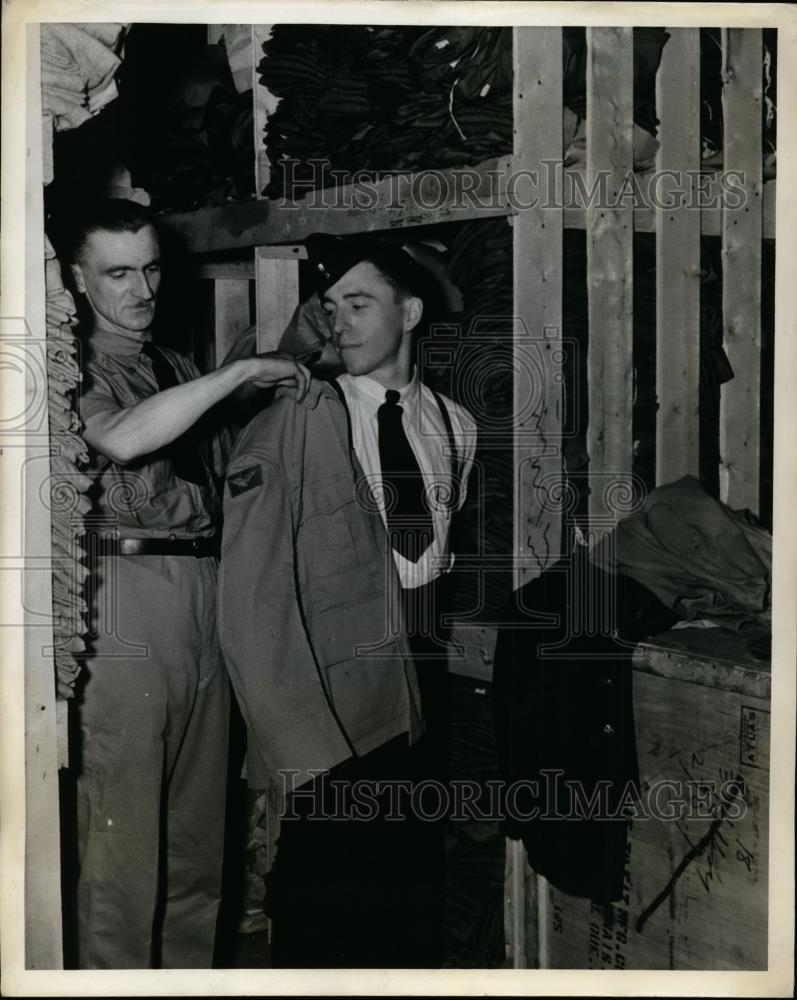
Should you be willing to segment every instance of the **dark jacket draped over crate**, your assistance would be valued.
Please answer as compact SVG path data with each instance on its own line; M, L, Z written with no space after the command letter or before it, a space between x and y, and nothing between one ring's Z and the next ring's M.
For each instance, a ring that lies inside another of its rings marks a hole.
M650 591L627 576L608 574L591 563L586 547L578 545L572 555L562 559L537 579L515 592L509 602L497 644L494 672L494 709L500 776L506 784L505 819L507 835L523 840L531 867L563 891L577 896L608 901L622 896L628 822L622 805L633 807L633 796L639 783L633 714L631 658L634 646L641 638L670 627L677 618Z

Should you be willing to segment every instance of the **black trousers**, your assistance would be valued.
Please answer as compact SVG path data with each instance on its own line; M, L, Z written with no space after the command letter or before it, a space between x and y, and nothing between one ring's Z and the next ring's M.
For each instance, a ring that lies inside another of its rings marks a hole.
M448 601L449 584L448 577L443 576L426 586L403 592L408 632L421 694L425 725L425 735L418 748L428 775L445 782L448 770L447 763L449 740L450 714L448 691L448 674L447 643L449 630L443 620Z
M276 861L267 879L266 909L272 919L272 966L287 968L433 968L441 966L444 871L444 825L449 802L445 784L446 702L445 646L439 627L434 624L442 607L442 586L434 585L405 593L407 617L428 728L426 735L411 748L402 736L361 758L352 758L289 795L281 825Z

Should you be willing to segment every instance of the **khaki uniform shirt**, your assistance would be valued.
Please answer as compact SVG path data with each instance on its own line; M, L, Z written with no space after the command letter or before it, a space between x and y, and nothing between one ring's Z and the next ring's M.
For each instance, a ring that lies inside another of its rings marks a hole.
M175 473L172 459L173 449L195 446L182 438L172 445L122 466L99 454L93 453L89 473L96 480L93 495L95 510L108 520L108 531L118 531L122 537L196 536L212 534L220 520L220 501L214 491L181 479ZM130 407L158 392L158 386L148 357L141 353L141 343L135 339L101 331L94 334L89 341L80 401L80 414L84 421L97 414ZM225 445L221 437L209 431L209 414L196 425L196 437L208 441L210 463L218 474L222 474ZM182 383L201 375L193 363L178 353L162 348Z

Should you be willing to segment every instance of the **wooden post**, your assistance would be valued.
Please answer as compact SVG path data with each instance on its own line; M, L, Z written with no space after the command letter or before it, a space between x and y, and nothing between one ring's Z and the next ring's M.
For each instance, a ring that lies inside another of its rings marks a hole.
M63 969L58 770L59 765L52 628L52 557L50 512L46 502L49 495L49 425L46 408L36 427L26 427L23 525L25 636L25 779L25 962L28 969ZM40 51L40 28L35 23L27 27L26 106L27 155L25 233L25 316L29 346L25 367L27 402L46 391L45 341L46 313ZM41 367L34 362L40 353Z
M561 496L562 458L562 287L563 209L555 188L562 159L562 28L513 28L514 93L514 150L512 191L517 204L513 218L514 334L513 444L515 477L514 500L514 587L519 588L540 574L561 555L561 510L552 498ZM523 843L510 841L508 853L508 934L511 944L510 957L514 968L527 968L531 949L532 965L538 964L539 936L546 928L537 913L537 935L527 935L527 911L539 903L534 874L528 870Z
M724 347L735 377L721 388L720 427L720 498L734 508L748 508L757 513L759 505L760 443L761 266L762 212L762 35L759 29L723 30L724 92L724 172L737 171L745 202L737 208L727 199L722 212L723 295Z
M219 278L214 281L214 363L217 368L222 362L240 333L251 325L249 294L249 279L237 279Z
M562 157L562 28L519 28L514 28L515 134L513 173L517 180L512 189L517 202L517 213L513 218L514 300L515 333L514 360L515 584L518 588L540 574L561 555L561 512L551 497L560 496L562 468L562 283L563 211L553 189Z
M632 422L633 379L632 297L633 221L633 198L623 197L633 173L633 44L631 28L587 28L587 215L587 268L589 343L588 347L589 419L587 435L590 482L589 509L592 529L599 534L610 527L616 518L616 503L628 490L633 457Z
M528 967L527 950L526 905L527 890L525 849L522 841L506 839L507 849L505 871L506 901L505 912L505 931L508 949L508 957L512 964L512 968L524 968Z
M303 247L289 247L258 247L255 251L257 347L259 352L275 350L288 323L299 301L299 260L307 257Z
M695 173L700 168L700 29L671 28L657 76L656 97L660 145L656 166L659 177L656 193L656 322L657 356L656 376L658 407L656 430L656 484L668 483L687 473L699 477L699 416L701 217L691 200ZM665 171L671 171L672 189L685 192L674 205L669 203Z

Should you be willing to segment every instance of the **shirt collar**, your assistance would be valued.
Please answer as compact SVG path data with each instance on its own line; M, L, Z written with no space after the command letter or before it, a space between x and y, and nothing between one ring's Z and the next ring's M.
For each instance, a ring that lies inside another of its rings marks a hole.
M129 337L119 333L105 330L94 330L89 339L89 344L92 349L108 355L131 357L137 358L140 354L143 343L151 340L151 334L148 330L141 338Z
M349 385L369 410L375 413L379 406L385 402L386 387L380 382L367 375L352 376L348 374L340 377L339 381L345 378ZM416 368L414 368L410 381L398 391L400 396L398 405L403 407L405 414L409 415L414 409L417 402L419 390L419 381Z

